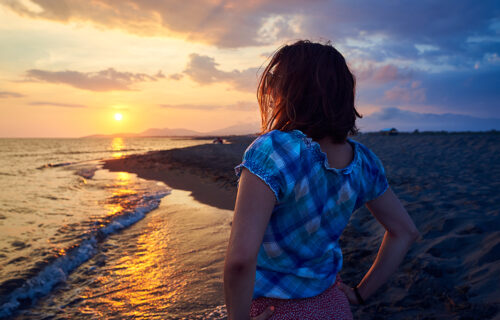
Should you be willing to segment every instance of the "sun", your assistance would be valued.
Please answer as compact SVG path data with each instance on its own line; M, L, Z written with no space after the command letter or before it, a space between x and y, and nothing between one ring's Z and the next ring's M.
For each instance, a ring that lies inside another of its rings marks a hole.
M116 121L121 121L123 117L121 113L116 113L115 112L114 117Z

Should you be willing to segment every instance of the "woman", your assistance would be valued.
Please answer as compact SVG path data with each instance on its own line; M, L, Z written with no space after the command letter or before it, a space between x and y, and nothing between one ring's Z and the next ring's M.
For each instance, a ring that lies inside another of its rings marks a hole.
M242 163L235 169L240 178L234 216L224 270L224 290L229 319L268 319L352 319L349 304L364 303L393 273L418 235L417 229L406 211L388 185L382 163L367 147L347 137L357 132L355 121L360 116L354 106L355 81L342 55L332 45L299 41L291 45L285 45L275 53L262 75L258 90L258 98L262 119L262 134L246 149ZM338 275L342 264L342 255L338 240L352 212L364 204L382 225L386 231L375 261L362 280L354 289L342 283Z

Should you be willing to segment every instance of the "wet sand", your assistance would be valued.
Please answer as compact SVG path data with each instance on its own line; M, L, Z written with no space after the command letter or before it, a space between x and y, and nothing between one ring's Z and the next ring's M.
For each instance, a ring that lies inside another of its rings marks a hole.
M500 292L497 287L500 282L500 194L500 134L479 134L402 134L397 136L363 135L354 138L372 149L381 159L385 167L390 185L401 200L414 220L422 235L421 239L414 245L398 270L384 286L361 307L352 307L356 319L493 319L499 317ZM104 168L115 171L124 171L136 173L142 178L162 181L175 189L188 190L196 200L221 209L232 209L236 192L236 180L232 168L239 163L244 150L253 137L239 137L233 139L230 145L206 145L149 153L106 162ZM354 213L341 239L344 256L344 266L340 274L345 282L354 286L368 269L375 256L384 231L366 209L362 208ZM194 247L202 248L204 244L201 239ZM184 228L181 224L174 228Z

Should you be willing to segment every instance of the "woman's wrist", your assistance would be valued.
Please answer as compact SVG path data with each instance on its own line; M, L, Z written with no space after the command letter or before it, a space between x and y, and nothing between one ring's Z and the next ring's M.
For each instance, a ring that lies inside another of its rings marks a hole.
M359 291L359 284L357 287L356 285L353 289L359 304L361 305L365 305L366 304L365 300Z

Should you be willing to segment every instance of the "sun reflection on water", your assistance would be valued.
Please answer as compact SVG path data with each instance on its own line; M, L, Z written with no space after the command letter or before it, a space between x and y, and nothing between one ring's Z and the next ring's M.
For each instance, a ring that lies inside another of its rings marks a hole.
M113 190L110 197L108 199L105 204L105 207L107 212L106 216L112 216L120 213L129 208L137 202L138 198L130 197L138 192L134 190L132 184L132 178L130 173L124 172L116 172L116 178L112 186Z
M106 246L113 248L119 247L120 251L112 252L103 251L102 257L97 256L94 258L98 263L100 271L81 295L84 301L78 308L79 313L88 316L148 319L154 314L168 314L168 310L177 304L189 280L179 268L179 240L173 239L171 233L172 228L162 215L153 215L147 222L143 221L133 225L125 235L112 236L106 240ZM136 180L135 175L125 172L115 172L113 182L108 185L109 195L104 204L108 217L126 212L131 208L135 208L137 204L142 198L141 193L136 190Z
M118 315L125 318L146 319L155 314L165 314L169 308L176 304L188 282L187 278L181 274L177 267L178 261L177 252L170 235L165 227L165 222L161 219L153 219L147 224L145 232L134 239L129 238L131 242L119 258L106 267L104 274L96 278L93 287L84 297L88 303L80 307L80 311L85 314L99 315L101 307L105 309L107 315Z
M114 137L111 143L112 150L114 151L116 151L112 154L113 158L121 158L124 154L123 152L119 152L126 148L123 140L121 137Z
M222 293L222 269L232 212L220 210L194 201L188 192L175 190L162 201L163 208L148 214L146 218L120 233L107 238L96 256L91 259L88 269L82 271L88 284L84 290L79 293L81 300L75 306L75 310L78 314L94 318L175 319L207 319L202 316L223 303ZM134 189L135 175L124 173L116 173L113 183L114 188L110 188L112 196L107 201L110 214L120 211L120 205L127 212L127 201L135 196L122 196Z

